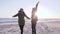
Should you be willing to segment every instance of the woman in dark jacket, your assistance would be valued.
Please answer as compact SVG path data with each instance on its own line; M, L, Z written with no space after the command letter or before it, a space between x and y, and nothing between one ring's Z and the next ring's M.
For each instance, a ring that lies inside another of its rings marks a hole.
M18 24L20 28L21 32L21 34L23 34L23 30L25 23L24 17L26 17L29 19L31 18L27 17L28 16L24 13L23 8L21 8L17 14L12 17L14 17L18 16Z

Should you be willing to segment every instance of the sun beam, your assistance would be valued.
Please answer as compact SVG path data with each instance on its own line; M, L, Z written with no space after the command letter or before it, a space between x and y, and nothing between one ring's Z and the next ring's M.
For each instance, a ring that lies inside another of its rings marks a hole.
M39 8L38 6L38 9L36 13L37 17L39 18L37 19L44 18L48 18L52 17L52 16L46 7L39 6L41 7Z

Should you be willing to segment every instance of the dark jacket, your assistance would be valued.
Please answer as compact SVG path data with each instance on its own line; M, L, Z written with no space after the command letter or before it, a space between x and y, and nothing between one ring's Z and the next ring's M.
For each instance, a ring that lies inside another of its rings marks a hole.
M27 17L29 20L29 16L28 18L25 13L23 11L19 11L16 15L12 16L14 17L18 16L18 24L20 25L24 25L25 23L24 17Z

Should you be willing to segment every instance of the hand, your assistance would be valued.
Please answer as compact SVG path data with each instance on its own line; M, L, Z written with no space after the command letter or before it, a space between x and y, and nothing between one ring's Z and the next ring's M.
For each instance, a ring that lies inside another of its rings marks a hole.
M16 16L11 16L14 17Z
M37 3L38 6L39 2L39 0Z
M39 0L38 3L39 5Z
M36 5L36 9L38 7L39 1L38 1Z
M30 19L29 17L28 19Z

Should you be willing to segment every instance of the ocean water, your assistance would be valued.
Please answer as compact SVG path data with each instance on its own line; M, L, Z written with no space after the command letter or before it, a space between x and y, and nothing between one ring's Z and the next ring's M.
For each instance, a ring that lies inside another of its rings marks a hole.
M12 23L10 24L15 23L17 22L17 18L0 18L0 24L9 24Z
M18 18L0 18L0 24L6 23L10 24L8 23L17 23L18 22ZM60 23L60 19L39 19L38 22L45 22L48 23L46 22L51 23ZM26 23L31 21L32 20L26 19L25 20Z
M0 24L17 24L18 22L18 18L0 18ZM25 21L26 23L31 21L32 20L25 19Z

